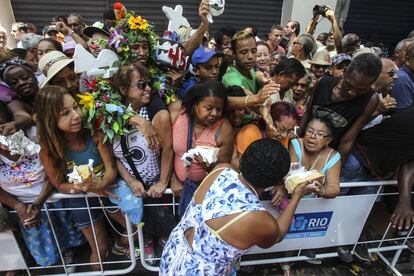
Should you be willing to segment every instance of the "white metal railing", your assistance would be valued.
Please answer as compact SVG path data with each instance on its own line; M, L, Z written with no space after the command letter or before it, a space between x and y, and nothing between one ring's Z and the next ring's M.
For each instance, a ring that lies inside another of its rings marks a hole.
M373 200L367 203L368 209L364 210L366 217L362 219L361 225L352 225L357 228L355 241L351 243L346 243L336 240L329 246L333 248L340 245L353 245L353 252L358 244L368 244L370 253L376 253L393 272L400 275L395 266L403 250L407 248L405 244L410 237L414 227L413 225L406 236L398 238L388 237L392 228L390 223L380 239L365 241L358 241L358 238L375 201L387 196L398 195L398 193L383 193L383 186L395 185L397 181L375 181L373 182L355 182L341 183L341 188L377 186L378 190L376 194L370 195L340 196L335 199L328 199L314 198L303 200L303 204L313 204L319 201L318 204L327 204L344 199L358 198L361 200ZM299 246L293 248L285 249L282 242L269 249L264 249L256 248L253 250L254 255L250 254L243 258L241 262L241 266L303 261L309 258L301 255L303 247ZM64 273L54 274L47 274L49 275L117 275L126 274L134 270L136 266L136 261L132 253L131 258L125 261L103 261L99 256L99 262L97 263L100 267L100 271L92 271L73 273L69 273L67 270L68 265L63 264L63 256L60 247L58 247L60 256L62 260L62 264L45 268L41 267L25 267L30 276L32 271L50 268L63 268ZM144 247L144 237L142 227L138 227L137 232L142 266L149 271L158 271L158 266L149 264L149 261L159 261L159 257L149 260L145 260ZM262 253L278 253L288 251L298 251L295 256L270 258L260 258ZM134 235L131 224L125 215L130 252L134 252ZM55 194L49 199L58 199L82 197L97 197L93 194L79 195ZM126 263L130 265L126 268L120 269L106 270L104 266L121 263ZM337 253L334 249L332 252L316 254L316 258L320 259L337 257ZM148 204L144 206L177 206L174 197L171 195L171 202L159 204ZM115 206L101 207L91 207L87 206L90 218L91 220L90 209L109 209L120 208ZM48 216L51 224L49 213L55 211L63 209L48 209L46 205L42 209ZM384 257L383 252L395 252L391 260ZM77 267L84 266L90 266L91 262L71 265ZM399 242L400 244L390 246L390 242ZM169 188L165 194L172 195L171 191ZM83 208L71 208L74 209L85 209ZM294 244L291 239L289 243ZM63 210L70 210L68 207ZM176 208L173 208L174 215ZM56 243L56 236L54 232L55 241ZM254 259L249 260L253 255ZM269 211L274 212L274 209Z
M86 207L70 208L48 208L47 204L43 204L41 211L46 213L49 222L51 226L53 237L60 256L61 264L46 267L36 266L28 266L26 261L24 261L26 273L31 276L33 271L41 271L42 274L51 275L77 275L81 276L106 275L123 275L132 272L136 266L136 259L133 253L131 255L131 259L120 261L109 260L105 262L100 255L99 246L96 237L95 229L91 214L91 209L100 209L104 212L111 210L119 210L119 206L104 206L101 201L101 206L91 207L86 199L90 197L97 197L97 195L90 193L83 195L78 194L74 195L55 193L48 200L48 202L62 199L75 198L85 198ZM56 211L84 210L87 209L92 228L95 244L98 254L99 261L96 263L84 262L86 263L78 263L69 265L65 264L63 253L58 241L50 214ZM132 232L132 226L127 216L125 216L126 229L130 252L135 252L133 235L137 234ZM77 268L82 267L89 267L92 265L99 265L100 269L96 271L69 272L68 268L73 267ZM105 267L113 265L114 264L129 264L129 266L121 269L105 269ZM63 269L63 273L49 272L53 269ZM2 260L0 260L0 268L1 266ZM11 211L11 213L15 213L15 211ZM21 256L24 260L22 252ZM107 216L105 212L105 218Z

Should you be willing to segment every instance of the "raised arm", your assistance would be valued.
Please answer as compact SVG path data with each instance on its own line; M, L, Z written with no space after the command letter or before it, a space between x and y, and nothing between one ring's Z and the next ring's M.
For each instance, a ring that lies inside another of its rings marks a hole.
M310 22L307 27L305 32L311 35L313 35L316 27L318 23L319 15L320 14L317 14L313 16Z
M185 44L185 53L187 56L191 56L194 51L201 45L203 38L204 34L208 29L209 23L206 16L209 12L209 5L207 0L203 0L200 2L199 11L200 25L196 31L191 37Z
M331 7L328 6L328 10L326 12L326 18L331 22L332 26L333 39L334 39L336 49L338 54L341 53L342 53L342 41L341 43L342 38L342 34L338 23L337 22L334 12Z

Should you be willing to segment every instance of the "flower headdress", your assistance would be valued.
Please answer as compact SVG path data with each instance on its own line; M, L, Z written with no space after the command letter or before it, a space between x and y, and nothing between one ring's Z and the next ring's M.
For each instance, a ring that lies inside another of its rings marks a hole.
M130 47L131 44L142 41L147 41L150 49L148 64L149 66L155 64L155 47L157 39L157 34L154 32L152 23L140 16L136 16L133 11L127 11L123 5L118 2L114 5L116 13L118 7L122 12L118 12L119 16L117 18L119 18L118 22L114 29L111 31L111 35L108 45L113 48L118 55L121 63L126 63L132 61L134 57ZM123 8L119 8L121 4Z
M86 81L86 83L90 92L76 95L80 98L79 102L82 106L83 118L85 127L89 129L93 133L96 129L100 129L105 134L104 142L108 140L112 142L115 137L124 135L128 133L128 129L126 127L128 119L136 114L131 107L126 108L122 103L121 95L114 90L109 80L100 78L98 78L90 82Z
M147 41L149 46L149 57L146 65L149 70L149 75L153 80L153 84L152 88L154 92L158 93L163 100L168 104L174 102L176 98L174 90L171 85L170 80L165 77L165 73L157 66L156 59L156 49L158 37L153 29L153 25L145 19L140 16L136 16L134 12L126 10L126 8L120 3L118 2L114 4L114 10L118 22L115 28L111 32L111 37L109 41L109 46L113 48L117 54L121 64L130 62L134 60L134 56L130 48L131 44L141 41Z

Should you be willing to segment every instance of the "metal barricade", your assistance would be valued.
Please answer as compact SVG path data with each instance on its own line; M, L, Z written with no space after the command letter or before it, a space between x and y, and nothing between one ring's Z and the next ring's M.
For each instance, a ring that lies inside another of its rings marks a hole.
M299 242L294 243L295 235L291 239L286 239L268 249L254 248L246 255L241 259L241 266L247 266L288 262L306 261L308 257L301 255L304 248L310 248L303 245L304 238L311 240L314 239L320 245L309 247L313 249L320 248L331 248L332 252L316 254L316 258L321 259L338 257L335 247L345 245L352 246L352 252L354 252L357 245L364 244L368 245L370 253L376 253L393 272L397 275L402 275L395 267L403 250L407 248L405 244L408 239L412 239L411 234L414 227L413 225L405 237L396 238L394 237L388 237L392 228L390 222L381 237L375 240L363 241L358 241L367 219L375 202L380 200L386 196L398 196L398 192L392 193L383 193L383 187L391 185L397 185L396 181L373 181L371 182L353 182L341 183L341 188L351 188L358 187L377 186L378 190L376 194L370 194L346 196L339 196L334 199L310 198L302 199L295 214L302 213L310 213L304 209L310 205L317 205L316 209L317 213L328 213L327 205L340 202L340 201L354 203L363 204L364 209L359 212L355 212L357 206L351 206L346 211L350 217L358 215L358 225L353 225L354 231L350 237L331 239L325 240L325 243L321 243L320 233L315 236L296 237ZM298 253L294 256L286 257L264 258L259 257L265 253L269 253L292 252L293 251ZM158 267L150 264L143 258L141 258L141 263L144 268L151 271L158 271ZM142 229L138 229L139 245L142 254L144 246L144 239ZM331 221L335 221L335 213L343 214L344 210L337 206L337 210L333 209L332 214ZM339 229L331 229L332 233L340 231L349 230L346 226L342 224L345 220L339 224ZM275 209L269 205L269 202L263 202L269 212L277 216ZM384 256L383 252L395 252L390 261ZM173 197L171 206L176 206ZM392 246L388 243L396 243L400 243ZM293 247L286 246L286 244L293 244ZM328 228L324 236L327 237ZM289 230L287 235L292 234ZM250 258L255 258L252 260L246 260ZM172 194L169 190L167 194ZM153 260L159 260L159 257Z
M309 258L301 254L304 249L333 248L344 245L352 245L353 252L358 244L368 244L370 254L375 252L395 274L402 275L395 267L403 250L407 248L406 243L411 237L414 226L409 230L406 236L397 238L388 236L393 231L390 223L380 238L363 241L358 241L361 232L375 202L386 196L398 196L398 193L383 193L383 187L396 184L396 181L376 181L374 182L363 182L341 183L341 188L377 186L378 190L376 194L345 196L339 196L333 199L310 198L301 200L295 215L306 215L332 212L329 222L324 219L324 226L316 232L309 233L290 230L284 240L268 249L254 248L241 260L241 266L303 261ZM47 275L119 275L126 274L134 270L136 266L136 260L131 253L131 259L124 261L103 261L99 255L100 271L92 271L73 273L67 271L68 266L64 264L61 250L58 246L61 260L63 264L49 267L30 267L26 265L25 269L30 276L34 270L53 268L62 268L65 273ZM358 212L358 208L351 208L346 211L351 219L357 217L358 225L353 225L354 231L349 237L340 237L341 231L347 230L343 224L347 219L341 220L337 227L329 226L337 222L336 214L343 214L342 206L337 206L341 201L360 204L364 208ZM145 259L144 249L145 245L142 227L138 227L137 232L142 266L147 270L155 272L159 270L158 266L149 264L148 261L159 261L160 257L149 260ZM134 252L134 235L130 221L125 215L130 252ZM171 206L175 215L177 204L169 188L165 193L171 196L171 203L149 204L144 206ZM260 257L265 253L293 252L297 252L294 256L269 258L267 253L266 259ZM79 195L55 194L51 198L58 199L84 197L95 197L95 194ZM120 263L129 263L127 268L115 270L105 270L103 266ZM334 249L332 252L316 254L316 258L320 259L338 257ZM50 224L50 212L63 209L48 209L46 205L41 209L48 215ZM263 202L271 213L277 216L275 209L269 206L269 202ZM117 207L88 207L90 220L91 218L90 210L96 208L112 209ZM395 252L390 260L384 256L383 252ZM312 245L304 246L304 237L308 241L315 241ZM90 263L77 263L75 267L92 265ZM57 238L54 232L55 243ZM309 209L310 206L317 209Z
M103 275L123 275L132 272L136 266L136 259L134 254L130 254L131 258L127 260L115 261L104 261L100 255L99 246L97 240L94 226L92 222L91 209L102 209L107 219L109 220L108 215L105 213L110 210L121 209L117 206L104 206L101 201L101 206L91 207L86 199L90 197L97 197L97 195L91 193L84 195L72 195L56 193L51 196L47 202L71 198L85 198L86 207L72 208L48 208L47 204L44 204L41 211L45 213L51 226L54 240L57 246L60 258L62 264L59 264L45 267L37 266L29 266L25 260L22 251L18 248L20 255L19 263L13 268L12 266L7 266L8 270L21 269L25 269L28 275L32 275L35 271L40 272L45 275L80 275L84 276ZM84 209L88 210L89 218L91 222L93 234L98 255L99 263L89 263L89 262L66 265L64 259L62 249L59 244L51 216L51 213L58 211L80 210ZM137 233L133 233L132 226L127 216L124 215L125 218L126 228L130 252L135 252L134 241L133 236ZM67 269L73 267L77 268L90 266L93 265L99 265L100 270L96 271L91 270L79 272L71 272ZM105 269L110 266L115 264L129 264L128 267L120 269ZM9 232L5 235L9 234L9 245L11 241L18 247L15 237ZM63 270L63 273L49 272L56 269ZM0 267L2 267L3 260L0 260ZM5 262L9 262L6 258ZM15 210L10 212L15 213ZM24 267L21 266L23 262Z

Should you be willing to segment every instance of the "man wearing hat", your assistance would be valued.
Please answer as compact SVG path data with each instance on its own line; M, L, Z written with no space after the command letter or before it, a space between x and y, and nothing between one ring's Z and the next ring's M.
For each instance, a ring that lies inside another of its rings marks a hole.
M317 82L321 77L325 76L330 64L330 58L329 54L327 50L322 50L316 52L312 59L309 63L311 64L311 71L315 76Z
M218 80L219 70L221 62L221 58L223 57L223 53L218 53L211 49L207 47L200 47L195 50L191 58L191 62L195 76L191 78L179 89L178 94L178 99L183 100L185 96L191 87L195 84L200 81L211 79Z
M330 75L334 77L343 77L345 73L346 69L350 63L352 59L350 56L344 53L342 53L332 58L331 65L329 71L330 71Z
M21 40L22 44L22 48L26 50L27 51L27 55L26 60L35 64L37 64L38 60L37 55L37 46L39 42L42 38L42 36L34 34L35 33L26 33L26 34L22 36Z
M88 37L90 38L88 42L89 49L92 54L96 57L98 56L101 50L107 47L109 38L110 38L110 33L107 32L104 28L104 23L100 22L95 22L92 26L88 26L83 29L83 34Z
M51 25L49 26L45 26L43 29L43 36L46 38L51 38L57 41L62 44L64 43L64 38L65 38L63 34L58 31L55 25Z
M41 88L48 84L55 85L62 87L66 89L72 93L79 93L80 84L79 81L79 76L74 71L74 66L73 59L68 58L66 55L61 52L57 51L52 51L43 56L40 60L38 65L40 70L44 74L46 78L40 86Z

